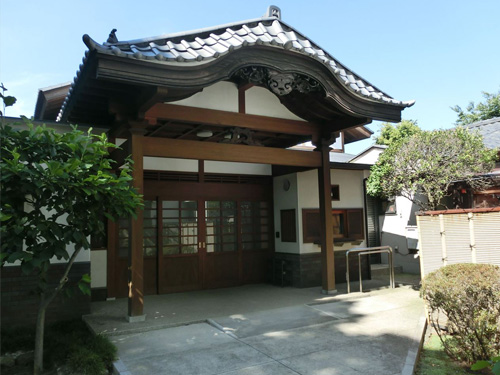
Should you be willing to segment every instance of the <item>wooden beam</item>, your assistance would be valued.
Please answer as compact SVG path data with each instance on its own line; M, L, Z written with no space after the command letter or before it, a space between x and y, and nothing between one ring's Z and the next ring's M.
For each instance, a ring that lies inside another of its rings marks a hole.
M329 294L336 292L335 285L334 253L333 238L333 230L331 198L331 188L330 165L329 157L330 149L329 147L331 140L324 140L318 147L321 158L321 165L318 169L319 199L320 220L321 226L320 230L321 236L321 257L322 279L322 293Z
M143 274L144 270L143 263L143 210L139 208L136 211L137 218L131 218L130 233L129 272L128 318L129 322L140 321L146 319L143 313L144 303L144 279ZM144 129L131 129L130 144L130 152L134 163L132 173L133 185L140 195L144 194L143 171L143 138Z
M246 113L246 90L243 88L239 88L238 91L238 112L241 113Z
M301 151L266 147L195 141L145 137L143 148L144 156L161 157L168 157L190 159L199 159L221 161L243 162L294 166L313 167L319 167L321 164L321 156L319 152L309 151Z
M153 88L154 89L148 91L138 99L138 111L140 118L146 112L154 105L160 102L165 101L168 93L168 88L158 86Z
M160 119L209 125L232 127L241 127L259 131L316 137L319 132L319 127L309 122L277 118L233 112L183 106L160 103L158 103L145 113L145 119Z

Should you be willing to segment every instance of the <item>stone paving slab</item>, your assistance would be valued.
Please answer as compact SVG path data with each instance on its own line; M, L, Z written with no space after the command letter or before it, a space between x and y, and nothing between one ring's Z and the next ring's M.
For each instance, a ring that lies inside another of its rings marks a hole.
M201 374L216 374L262 364L273 361L269 357L243 343L237 341L229 336L205 323L191 325L141 333L118 336L113 336L112 341L117 347L121 359L132 375L166 374Z
M216 318L215 321L227 331L234 333L239 338L243 338L262 334L270 332L285 330L318 324L327 322L338 319L319 310L310 307L305 305L255 312L247 314L237 314L226 317Z
M133 375L158 374L188 374L271 375L309 374L320 375L330 374L355 375L364 374L385 375L400 374L412 367L413 360L408 363L409 354L414 352L418 346L422 330L423 305L416 291L406 288L367 294L354 294L340 297L333 301L257 311L214 318L211 324L199 323L147 332L110 336L118 348L120 358L128 371Z

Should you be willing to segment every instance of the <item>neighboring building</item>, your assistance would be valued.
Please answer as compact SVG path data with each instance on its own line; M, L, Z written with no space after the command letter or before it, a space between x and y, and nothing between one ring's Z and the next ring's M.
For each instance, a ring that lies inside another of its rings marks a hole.
M367 199L374 208L374 214L377 218L377 223L374 232L378 234L378 243L375 245L388 246L392 246L394 253L394 265L401 267L403 272L408 273L418 274L420 271L418 255L418 235L416 219L415 215L418 210L418 206L406 198L399 196L388 200L371 197L368 194ZM365 163L371 166L376 163L380 154L388 147L383 145L373 145L362 152L351 160L350 163ZM387 256L383 253L381 256L382 263L387 263Z
M367 229L373 239L374 220L365 203L364 183L370 165L340 162L344 144L369 137L372 132L363 126L374 120L399 122L402 111L414 103L395 100L344 66L303 35L282 21L280 9L272 6L265 17L211 28L131 41L118 41L113 31L105 44L99 44L85 34L84 41L89 49L57 117L47 110L60 100L61 85L40 93L36 111L37 119L56 120L61 124L88 124L109 129L108 136L126 151L112 154L119 166L128 152L134 161L134 186L144 195L145 207L136 220L109 221L107 239L94 244L91 259L93 292L102 298L129 297L129 320L143 319L143 295L186 291L263 282L281 278L280 267L285 266L289 283L296 286L321 285L324 293L332 293L345 271L341 256L350 247L367 244ZM292 147L311 141L315 150L305 151Z
M428 211L419 214L417 218L420 235L420 254L421 274L422 278L443 266L459 263L483 263L500 265L500 252L499 248L500 238L500 120L498 117L466 125L470 130L477 131L482 135L485 146L492 149L497 149L499 158L493 170L487 176L480 176L492 179L492 186L482 191L473 190L463 181L456 182L452 189L453 209L438 211Z
M498 150L498 159L494 169L486 176L492 180L492 186L484 190L480 191L471 189L466 183L460 181L456 183L453 188L453 200L454 208L477 208L500 207L500 117L494 118L477 122L467 125L470 130L479 132L482 135L485 146L489 148Z

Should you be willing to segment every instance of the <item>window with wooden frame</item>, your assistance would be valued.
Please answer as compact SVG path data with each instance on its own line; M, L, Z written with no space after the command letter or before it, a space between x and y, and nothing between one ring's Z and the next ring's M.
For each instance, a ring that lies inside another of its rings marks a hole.
M331 200L334 201L339 201L340 199L340 189L339 185L331 185Z
M270 245L271 234L270 206L268 202L264 201L240 201L241 217L241 236L242 248L244 251L255 250L264 250L269 249Z
M236 233L237 223L237 207L235 201L206 201L205 204L206 235L207 252L228 252L237 251L237 237Z
M143 213L144 217L143 222L143 252L144 256L156 256L158 236L157 235L157 204L156 200L144 200L144 204ZM118 221L118 256L122 258L127 258L130 250L130 218L120 218Z
M197 201L171 201L163 200L161 203L161 216L162 254L166 256L184 254L194 254L198 253L198 205Z
M281 227L281 242L297 242L296 223L296 218L295 209L286 209L280 211Z
M334 242L341 242L363 240L364 238L363 209L336 209L331 211L332 213L332 227ZM320 215L318 209L303 209L302 213L303 231L303 243L320 243Z
M103 213L99 219L101 222L103 227L103 231L102 232L91 235L91 250L100 250L107 249L108 231L108 220Z

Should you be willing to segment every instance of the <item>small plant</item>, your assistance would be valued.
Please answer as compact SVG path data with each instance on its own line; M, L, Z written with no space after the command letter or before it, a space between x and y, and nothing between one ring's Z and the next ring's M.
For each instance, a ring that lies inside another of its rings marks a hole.
M484 361L484 360L476 362L471 368L473 371L480 370L487 368L491 368L493 374L496 375L500 375L500 356L498 356L491 359L492 360Z
M440 339L447 354L455 360L471 364L478 361L496 357L500 351L500 267L486 264L454 264L442 268L426 276L423 282L421 293L428 307L429 318ZM441 330L445 325L447 333Z
M107 373L106 365L100 356L94 352L84 347L80 347L69 356L68 361L68 367L76 373L84 374L89 375L99 375Z

